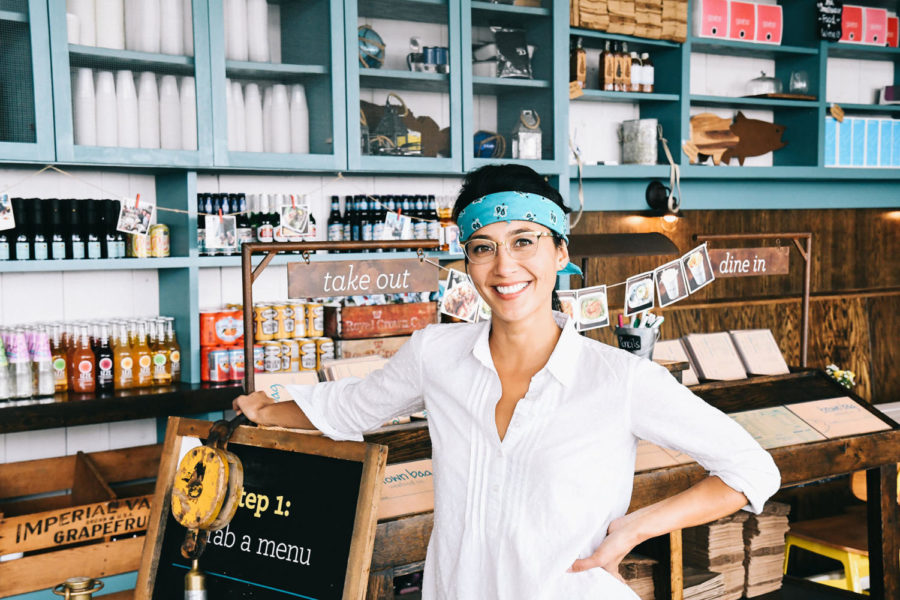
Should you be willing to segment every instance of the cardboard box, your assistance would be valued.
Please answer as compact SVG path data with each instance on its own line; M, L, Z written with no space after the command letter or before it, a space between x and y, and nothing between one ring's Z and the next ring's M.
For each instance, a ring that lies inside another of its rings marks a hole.
M728 0L697 0L694 5L694 32L697 37L716 38L726 38L728 35L728 21L729 5Z
M325 335L335 339L358 339L378 337L387 337L410 334L431 324L437 322L437 304L433 302L397 304L370 306L324 306Z
M385 469L380 501L377 516L379 520L432 511L434 506L434 485L431 459L426 459L389 465Z
M762 43L775 44L781 44L783 31L783 18L782 7L779 5L770 5L756 4L756 26L755 41Z
M752 41L755 39L756 24L756 4L751 2L733 1L729 4L728 33L728 37L735 40Z
M336 341L335 345L336 355L337 358L356 358L368 356L380 356L385 358L389 358L394 355L407 340L409 340L410 336L398 336L392 337L352 340L344 340Z
M888 16L887 21L887 36L886 38L887 46L892 47L898 47L898 42L900 42L900 18L897 16Z
M862 43L864 31L864 7L852 5L844 5L842 9L841 21L842 23L842 35L839 42L850 43Z
M863 37L863 43L878 46L885 46L887 42L887 13L886 9L878 8L870 8L865 8L863 23L864 28Z

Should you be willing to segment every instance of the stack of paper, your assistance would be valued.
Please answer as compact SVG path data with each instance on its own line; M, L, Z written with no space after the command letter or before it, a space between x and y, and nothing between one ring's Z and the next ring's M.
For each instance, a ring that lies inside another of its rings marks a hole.
M365 356L361 357L344 359L332 359L323 361L320 371L320 378L324 381L334 381L348 377L356 377L363 378L375 371L382 368L389 360L378 356Z
M758 515L750 514L744 528L745 558L746 572L744 590L744 595L749 598L768 593L781 588L785 545L785 536L789 530L788 516L790 509L789 505L776 502L767 502L762 513Z
M655 361L663 361L686 362L690 364L690 360L681 340L665 340L656 342L653 349L652 358ZM690 367L681 373L681 381L683 385L688 386L695 385L699 383L696 372Z
M607 30L611 33L615 33L629 35L633 35L635 31L636 20L634 0L608 0L609 20L609 25Z
M679 42L685 42L687 34L688 0L662 0L662 39L666 39Z
M659 39L662 33L662 0L636 0L635 5L635 18L636 22L634 35L640 37L655 39Z
M715 600L722 597L725 592L724 578L722 574L693 567L688 566L683 569L683 600Z
M702 334L689 334L682 338L692 366L702 380L734 380L745 379L747 375L742 362L732 342L731 336L726 332Z
M606 31L609 27L610 23L610 19L607 0L577 0L578 4L578 18L580 27L597 30Z
M718 597L724 600L735 600L741 597L743 593L745 575L743 529L749 513L745 511L739 511L731 515L704 525L683 530L683 551L685 564L722 574L724 586L724 593Z
M786 374L790 372L788 366L770 329L757 329L755 330L734 330L729 332L735 347L745 367L747 373L755 375L771 375Z
M655 596L654 594L653 571L657 561L637 554L629 554L622 561L619 566L619 573L624 578L631 589L643 600L654 600Z

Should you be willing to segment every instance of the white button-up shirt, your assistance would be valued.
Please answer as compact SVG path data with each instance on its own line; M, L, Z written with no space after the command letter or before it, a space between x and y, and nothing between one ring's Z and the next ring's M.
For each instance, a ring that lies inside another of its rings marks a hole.
M765 501L780 487L780 475L770 455L739 425L682 386L661 365L579 335L564 314L553 313L563 332L546 365L533 377L526 395L518 402L502 443L495 424L495 407L501 396L501 383L494 366L488 341L490 323L432 325L416 333L384 367L363 379L347 379L289 390L306 415L326 435L337 440L362 440L361 434L393 418L426 409L432 446L435 495L434 526L426 557L423 600L528 600L635 599L637 595L601 567L578 573L566 573L575 559L589 557L605 537L610 521L625 514L631 499L637 440L643 439L687 454L750 500L745 509L760 512Z

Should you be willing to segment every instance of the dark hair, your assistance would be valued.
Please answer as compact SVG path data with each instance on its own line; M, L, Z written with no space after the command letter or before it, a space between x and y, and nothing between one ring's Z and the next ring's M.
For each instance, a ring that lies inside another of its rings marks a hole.
M474 201L488 194L505 191L515 191L538 194L548 199L560 207L566 215L572 210L565 203L559 191L550 185L545 178L527 166L511 164L487 165L470 172L466 176L453 208L452 218L455 223L461 211ZM552 295L552 310L563 310L555 289ZM561 246L563 239L554 232L553 237L556 248Z

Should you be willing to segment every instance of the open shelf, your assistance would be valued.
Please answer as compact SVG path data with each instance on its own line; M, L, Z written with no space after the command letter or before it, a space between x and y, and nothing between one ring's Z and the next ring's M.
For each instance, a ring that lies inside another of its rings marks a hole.
M473 95L494 95L514 92L519 89L549 89L551 86L548 80L532 79L504 78L493 77L475 76L472 79Z
M77 271L125 270L166 269L189 267L193 260L186 257L167 257L165 258L143 258L60 260L27 260L19 261L13 260L0 262L0 273L36 272Z
M705 95L692 95L690 97L690 104L696 106L720 106L758 108L817 108L819 104L817 100L797 100L766 98L740 97L717 96Z
M75 67L122 69L137 71L151 71L163 73L193 76L195 71L195 62L193 57L152 53L69 44L69 58L70 66Z
M393 89L442 93L448 93L450 78L449 74L396 70L370 69L360 69L360 88L366 88Z
M778 179L807 180L895 180L900 179L900 168L830 168L825 168L809 166L779 166L767 167L695 165L682 165L681 170L682 179L751 179L755 180Z
M829 57L840 58L848 58L868 60L895 60L900 59L900 48L881 46L876 46L861 44L835 43L825 45Z
M311 65L280 63L269 63L226 60L226 76L230 78L257 79L282 81L300 80L311 75L324 75L329 73L327 67L320 65Z
M662 48L677 49L681 47L680 43L674 42L667 40L644 38L620 34L610 33L603 31L572 27L570 30L570 36L580 37L588 39L610 40L616 42L625 42L633 45L637 47L644 46L650 46L658 48Z
M0 22L12 22L29 23L28 12L23 12L8 10L0 10Z
M549 17L551 14L551 9L540 7L519 6L508 4L501 4L478 0L472 0L471 5L473 16L473 20L479 20L483 21L486 18L497 17L507 20L511 17L522 17L526 18L543 17Z
M842 109L847 112L858 112L881 113L900 113L900 105L896 104L881 105L877 104L856 104L834 103L828 103L831 104L837 104Z
M589 89L585 89L582 96L570 99L573 101L614 102L677 102L680 97L676 94L654 93L626 92L617 92Z
M705 38L689 37L690 51L701 53L732 56L767 58L775 58L780 56L799 55L807 55L812 56L817 54L818 50L813 47L768 44L713 38Z
M669 165L586 165L582 167L582 179L645 179L668 178L670 169ZM573 181L577 181L578 173L577 165L570 165L570 176Z
M388 19L407 21L433 23L446 23L448 19L448 4L446 0L359 0L358 9L358 17Z

